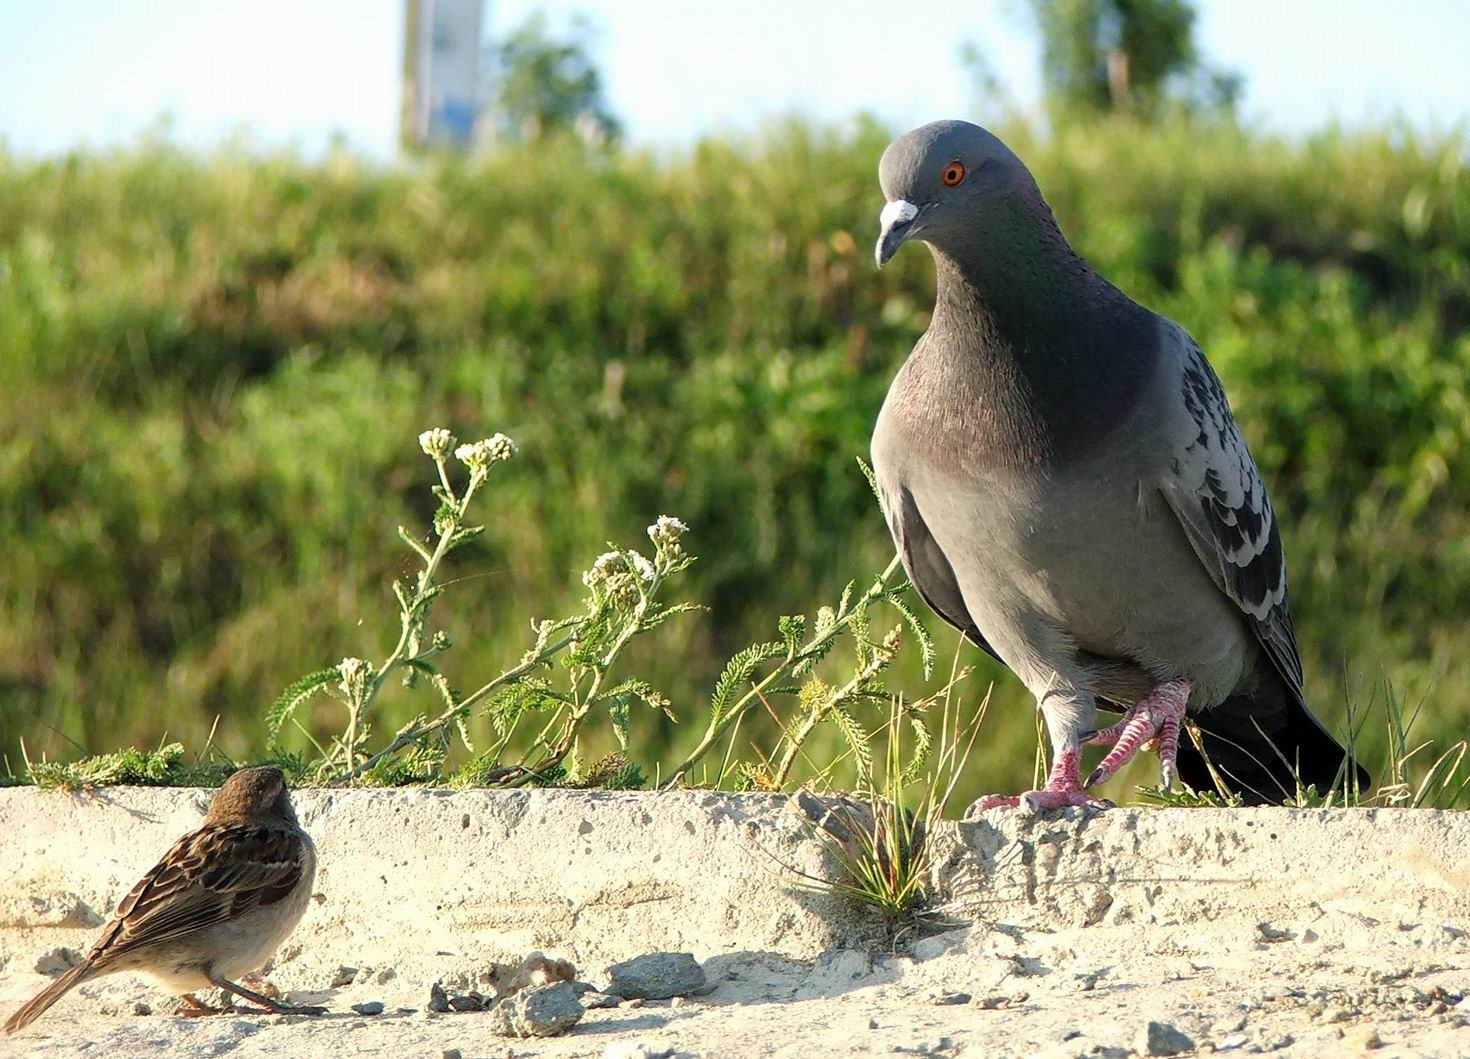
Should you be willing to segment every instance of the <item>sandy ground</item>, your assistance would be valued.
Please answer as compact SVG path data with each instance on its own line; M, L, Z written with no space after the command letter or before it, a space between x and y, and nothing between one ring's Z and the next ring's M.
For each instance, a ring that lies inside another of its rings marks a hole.
M495 1037L488 1014L424 1011L432 980L468 989L485 973L480 943L438 949L435 929L385 942L382 932L356 929L343 861L302 928L305 946L286 952L272 977L294 1000L324 1002L333 1012L322 1018L231 1016L189 1020L132 1012L136 1002L165 1013L168 1002L143 980L124 975L82 987L25 1033L0 1040L2 1056L453 1056L730 1056L892 1055L1053 1057L1149 1055L1148 1024L1161 1022L1189 1039L1185 1054L1470 1056L1470 814L1114 811L1021 821L999 813L940 835L944 856L935 881L958 928L885 939L872 921L801 902L762 857L737 857L737 848L803 839L779 802L678 795L661 803L630 795L597 802L610 847L589 854L604 867L573 901L562 950L592 984L605 984L605 962L661 948L689 947L702 960L714 990L706 996L593 1009L563 1037L525 1041ZM73 828L97 808L0 800L0 836L18 814L32 821L28 847L0 837L0 856L21 871L0 889L0 1010L8 1010L41 984L48 951L91 936L90 903L121 895L106 827L89 865L60 864L38 818ZM555 849L561 831L586 838L587 796L533 797L513 813L529 849ZM378 809L366 799L322 805L308 801L323 857L362 858L349 841L330 842L336 815L357 819ZM194 807L164 813L151 792L122 806L150 817L148 841ZM460 837L462 805L411 798L398 808L425 805ZM476 900L492 933L507 895L486 892ZM576 914L579 906L610 907L609 893L630 895L605 921ZM833 923L828 933L787 923L791 909ZM744 894L761 915L729 920L724 906ZM634 932L607 927L653 906ZM342 963L357 968L350 984L328 989ZM361 1017L349 1005L383 1002L384 1014ZM413 877L427 893L436 890L430 870ZM124 826L115 840L148 845ZM663 822L634 832L646 811ZM461 900L455 922L474 920ZM1170 1035L1155 1026L1156 1052Z

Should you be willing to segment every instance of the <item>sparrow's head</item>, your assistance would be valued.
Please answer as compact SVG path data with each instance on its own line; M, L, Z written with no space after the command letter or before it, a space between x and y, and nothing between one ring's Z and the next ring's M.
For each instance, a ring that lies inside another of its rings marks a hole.
M215 823L247 821L255 822L272 819L296 822L283 773L275 767L261 766L241 769L228 777L213 799L208 814L209 821Z

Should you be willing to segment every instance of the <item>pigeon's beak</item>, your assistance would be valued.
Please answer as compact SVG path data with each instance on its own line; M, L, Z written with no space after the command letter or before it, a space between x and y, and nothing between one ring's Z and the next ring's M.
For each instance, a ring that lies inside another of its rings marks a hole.
M880 233L875 249L876 264L880 268L891 258L896 251L915 231L914 222L919 213L918 207L907 201L899 199L887 202L880 214Z

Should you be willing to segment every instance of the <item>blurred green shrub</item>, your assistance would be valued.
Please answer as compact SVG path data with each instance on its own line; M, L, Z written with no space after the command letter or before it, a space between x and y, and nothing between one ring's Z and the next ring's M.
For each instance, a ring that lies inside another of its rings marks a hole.
M775 615L810 611L854 575L882 569L892 549L856 466L889 378L925 325L933 281L925 254L904 254L879 274L869 256L880 199L874 167L890 132L863 121L838 130L787 122L748 139L708 140L672 158L637 152L589 154L563 142L508 146L479 159L433 159L390 170L338 155L319 163L223 154L198 160L161 145L39 162L0 157L0 738L13 763L21 737L34 759L168 737L196 746L219 715L219 744L235 752L261 742L260 714L289 679L363 643L358 619L380 611L398 564L393 527L429 520L406 439L428 425L506 430L524 454L497 488L490 532L457 558L466 579L448 598L466 686L515 660L529 619L563 612L580 600L579 564L664 511L686 520L700 556L687 589L713 613L666 630L657 655L629 657L691 721L659 731L670 762L697 737L694 708L732 650L770 634ZM1470 143L1396 128L1284 142L1231 126L1061 125L1051 138L1021 126L1000 130L1032 167L1074 243L1127 292L1190 328L1221 371L1284 519L1295 607L1313 699L1330 719L1383 678L1410 704L1426 696L1420 732L1458 736L1466 722L1470 664L1461 648L1470 580ZM980 786L1008 790L1029 777L1033 721L1014 682L1003 682L972 763ZM979 688L997 670L977 658Z

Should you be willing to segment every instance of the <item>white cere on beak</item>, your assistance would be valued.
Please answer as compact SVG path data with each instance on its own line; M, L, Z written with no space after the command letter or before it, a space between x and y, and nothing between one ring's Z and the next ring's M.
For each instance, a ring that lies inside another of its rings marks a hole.
M880 214L880 226L885 232L894 225L911 221L918 213L918 208L913 204L904 200L895 200L886 203Z

